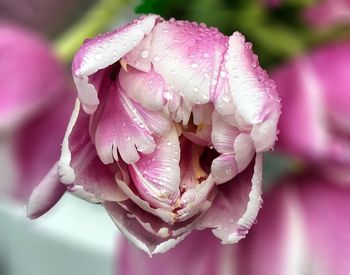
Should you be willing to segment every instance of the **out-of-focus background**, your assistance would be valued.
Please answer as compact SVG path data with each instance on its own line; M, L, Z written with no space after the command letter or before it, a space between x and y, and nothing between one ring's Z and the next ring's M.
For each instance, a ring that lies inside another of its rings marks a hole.
M75 90L70 71L72 57L84 39L114 28L144 13L157 13L167 19L172 18L203 22L209 27L216 27L227 36L238 30L251 42L263 68L267 69L275 80L282 99L283 110L286 114L281 120L280 139L275 152L268 153L265 158L264 188L268 198L270 190L274 194L279 185L287 185L283 179L289 175L301 177L294 181L299 182L308 177L321 177L341 193L348 194L350 187L349 172L350 144L349 113L346 106L350 106L350 50L350 1L343 0L133 0L0 0L0 193L0 275L7 275L106 275L119 274L116 259L120 234L102 207L81 200L68 194L47 214L35 221L28 221L25 216L25 206L30 193L59 157L60 145L68 119L74 104ZM336 221L345 220L349 230L350 207L346 212L346 205L339 203L330 214ZM350 233L343 231L344 240L338 238L332 242L332 249L337 250L338 244L344 258L350 256L342 245ZM336 272L314 273L315 268L285 274L313 275L318 274L341 274ZM320 238L316 245L309 249L327 249L328 238ZM317 229L327 227L324 222L318 227L311 214L307 221L314 225L312 230L317 235ZM258 264L264 258L255 253L251 265ZM245 270L238 275L260 274ZM343 265L344 275L350 274L350 269ZM339 215L340 207L347 217ZM268 208L274 208L273 203L267 202ZM258 232L252 241L260 237ZM310 195L311 200L318 195Z

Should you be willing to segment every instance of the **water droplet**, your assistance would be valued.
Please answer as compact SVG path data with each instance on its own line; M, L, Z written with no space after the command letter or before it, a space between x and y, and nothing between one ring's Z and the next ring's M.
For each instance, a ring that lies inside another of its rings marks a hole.
M227 103L229 102L231 98L230 97L229 95L225 93L223 96L222 100Z
M156 62L159 62L160 58L158 55L155 55L153 59L155 63Z
M149 54L150 53L146 50L143 50L141 53L141 57L143 58L147 58Z
M165 99L170 100L174 97L173 96L172 92L168 91L165 91L163 95Z
M210 148L208 149L214 149L214 148L213 144L210 143L208 147Z
M211 85L216 85L217 84L217 80L216 79L212 79L211 83L213 84Z
M194 92L198 92L198 87L194 87L193 90Z
M169 146L173 145L172 144L170 140L169 140L165 143Z
M103 58L102 54L98 53L95 55L95 57L97 60L101 60Z
M194 70L195 69L198 67L198 64L196 63L192 63L191 66Z
M221 77L224 78L228 75L227 74L225 71L221 71L220 74Z
M167 166L166 169L166 171L171 171L173 169L169 166Z

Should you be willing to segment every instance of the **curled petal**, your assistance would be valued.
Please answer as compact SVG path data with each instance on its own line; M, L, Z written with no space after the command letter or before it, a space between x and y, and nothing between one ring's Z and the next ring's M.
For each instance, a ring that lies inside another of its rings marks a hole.
M237 163L236 162L234 153L224 153L220 155L220 156L213 160L211 168L212 173L216 183L218 184L227 182L228 181L235 177L238 173Z
M214 182L213 178L210 174L209 177L205 180L191 188L188 189L182 194L180 204L183 207L177 211L177 221L184 221L198 214L206 211L211 205L212 200L216 194L212 192L214 186ZM182 185L186 185L183 182Z
M120 85L129 97L140 104L142 106L150 110L158 110L163 108L166 102L166 98L164 96L165 91L167 90L167 86L163 78L152 70L148 72L144 72L130 68L127 72L122 69L119 74Z
M228 49L225 55L225 61L221 70L218 82L218 88L215 92L214 100L216 109L220 114L225 115L235 114L237 121L241 120L242 127L246 127L246 125L252 125L263 122L270 114L279 113L280 106L274 84L265 71L260 66L256 57L251 50L252 44L246 43L244 38L240 33L236 32L230 37Z
M101 111L100 116L95 120L96 126L95 141L96 149L103 163L107 164L119 159L117 154L119 153L122 159L127 163L135 163L139 158L139 152L150 153L154 151L155 145L152 135L152 131L148 128L136 107L136 103L132 102L116 85L113 85L105 97L103 102L100 107Z
M91 141L89 134L87 130L89 126L89 116L80 109L80 101L77 101L70 121L66 133L62 146L62 152L58 167L58 171L61 182L67 186L70 191L90 200L107 200L118 201L127 198L124 194L118 187L113 174L116 173L117 168L110 166L106 166L101 162Z
M150 204L156 207L164 206L164 203L168 205L173 205L179 196L180 172L179 162L180 160L180 147L177 133L174 126L167 134L163 136L156 142L157 147L153 153L144 155L134 164L129 166L129 170L134 183L137 189L143 198L150 202Z
M72 66L72 69L75 82L78 89L79 98L84 106L85 111L92 114L96 109L99 102L96 89L93 85L89 83L89 76L95 73L99 70L103 69L116 62L144 39L145 35L151 32L155 25L159 16L151 15L149 16L144 16L121 28L89 40L86 40L74 58Z
M108 202L103 204L116 225L126 238L137 247L149 254L149 255L166 252L168 250L184 239L192 231L188 231L177 237L171 237L163 238L159 236L158 237L150 233L142 227L142 225L135 219L130 219L128 216L128 212L116 203Z
M227 45L228 38L213 28L209 29L203 26L198 26L197 24L184 21L170 21L157 24L152 33L152 37L150 59L156 72L162 76L173 90L180 95L189 103L203 104L210 102L210 91L215 88L217 76L222 58Z
M198 224L198 229L213 228L214 235L221 239L223 244L230 243L235 243L245 237L256 218L262 202L261 198L262 188L261 190L262 178L262 154L257 154L255 159L246 170L238 175L233 179L225 184L218 186L217 190L217 194L211 206L208 210L202 217Z
M58 163L56 163L51 169L44 179L36 186L31 195L28 202L27 209L27 217L31 219L35 219L46 213L48 211L54 206L63 195L66 190L66 188L63 184L59 182L59 178L57 173Z
M224 121L218 113L214 111L213 115L212 116L213 123L212 127L213 127L212 131L211 136L212 143L215 149L220 153L228 153L233 152L234 146L234 142L235 138L239 135L240 131L237 128L230 125Z

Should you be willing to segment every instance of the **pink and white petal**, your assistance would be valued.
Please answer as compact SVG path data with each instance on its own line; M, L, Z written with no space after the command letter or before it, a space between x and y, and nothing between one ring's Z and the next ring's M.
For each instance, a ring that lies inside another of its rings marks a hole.
M145 124L136 107L136 103L132 102L118 86L112 85L100 107L101 111L98 121L95 122L97 126L92 128L96 128L95 139L94 137L97 152L102 162L106 164L112 163L118 159L118 153L121 157L127 164L135 163L139 158L139 152L142 152L146 154L153 152L155 148L155 144L152 135L152 131L149 130Z
M138 70L145 72L149 72L152 68L152 64L150 59L149 56L152 38L152 32L151 32L132 50L125 55L124 55L123 59L125 60L127 64L137 69Z
M156 140L157 147L154 152L143 156L134 164L129 166L129 171L135 186L142 197L155 207L162 207L173 206L177 200L180 194L179 188L180 180L180 168L179 164L180 158L180 148L178 136L174 126L167 134Z
M251 162L256 152L255 151L253 140L249 134L241 133L236 138L234 142L234 148L235 158L237 165L238 171L239 173L243 171Z
M135 103L135 107L140 116L149 130L156 136L160 136L166 133L171 128L172 124L172 122L167 113L162 110L156 111L151 111L144 108L138 104Z
M88 130L90 117L80 109L80 102L77 100L75 108L68 126L66 132L62 145L62 152L58 167L58 172L61 182L67 186L71 192L82 195L84 197L94 197L98 200L105 200L118 201L126 198L123 192L119 189L114 177L117 168L112 166L106 166L100 161L93 144L92 144ZM83 187L84 192L78 190Z
M124 236L132 243L137 247L142 250L151 256L151 255L165 252L176 245L186 237L191 231L186 232L180 236L172 238L170 237L164 238L157 236L153 235L143 228L137 220L128 216L128 212L116 203L110 202L105 202L104 206L111 217L113 221Z
M66 191L66 186L59 182L59 178L57 173L58 163L56 163L49 172L44 178L34 189L32 193L29 198L26 211L27 213L27 217L31 219L35 219L39 217L47 212L56 204Z
M156 25L152 32L151 53L150 57L155 71L163 77L168 83L170 88L180 95L184 97L185 101L192 104L204 104L209 102L211 90L215 89L217 79L223 55L227 47L228 38L213 28L207 28L196 23L192 23L185 21L171 21L163 22Z
M211 166L211 170L214 180L216 184L220 184L225 183L232 179L238 174L238 170L237 163L235 159L235 155L232 151L232 153L224 153L222 154L218 157L214 159ZM231 183L226 183L229 184Z
M142 106L150 110L156 111L157 110L163 109L167 101L164 96L164 92L168 89L166 84L163 78L152 70L148 72L143 72L132 68L128 68L128 72L121 68L119 75L119 80L121 86L128 96L138 103Z
M140 43L144 39L145 35L149 34L155 26L156 22L159 17L155 15L150 15L148 16L143 16L129 24L113 31L85 41L74 58L72 66L73 75L78 91L79 97L87 112L92 113L96 110L98 103L97 90L93 85L89 83L89 77L98 71L107 67L116 62Z
M251 125L263 122L269 115L280 111L280 105L273 81L269 78L267 74L260 66L257 59L257 56L253 54L251 43L246 43L244 36L237 32L230 37L228 49L225 55L225 61L220 73L220 77L224 77L227 84L225 89L216 91L216 97L219 97L218 93L222 93L222 101L229 103L232 97L232 102L226 106L234 106L229 109L217 108L217 111L224 115L232 114L236 112L236 116L242 119L246 124ZM229 93L226 92L229 88ZM226 95L227 99L225 100Z
M234 144L235 138L239 135L240 131L236 128L230 125L223 120L218 112L214 111L212 115L212 130L211 137L212 143L215 149L220 153L229 153L233 152L234 148Z
M166 253L158 255L155 255L151 258L147 255L129 243L123 240L119 240L121 244L118 254L117 268L118 274L129 275L140 275L138 274L149 275L159 274L166 275L182 275L186 274L197 275L210 275L217 274L223 275L234 274L229 272L225 268L224 260L233 260L226 256L226 250L210 232L206 231L194 232L187 238L177 246Z
M217 194L211 206L198 223L198 229L213 228L213 234L222 240L223 244L235 243L246 236L250 228L255 221L262 202L261 196L262 192L262 154L257 154L255 159L246 170L236 176L232 181L217 187Z
M119 187L135 204L145 211L154 215L158 217L163 221L166 223L170 224L174 224L175 220L175 215L176 214L172 213L172 209L169 205L164 208L153 208L149 203L149 202L142 199L135 188L132 183L128 184L123 180L116 176L116 180Z
M179 95L174 92L168 91L166 94L168 99L169 99L168 107L168 111L169 111L174 121L178 123L182 121L182 125L187 125L191 116L191 114L193 106L187 102Z
M145 211L139 207L133 202L130 200L126 200L118 203L120 206L129 212L128 217L132 219L136 219L145 230L154 235L162 238L166 238L170 236L175 237L182 235L184 233L193 229L198 217L196 216L183 222L177 222L173 224L169 224L164 222L158 217Z
M256 152L264 152L270 150L274 145L275 141L277 141L277 131L278 117L273 117L261 123L254 125L252 130L251 133L251 137L253 141L255 146ZM280 115L275 114L278 116Z
M198 214L204 213L211 205L212 201L215 196L215 191L213 191L215 184L212 176L210 174L207 179L203 181L199 184L197 184L192 188L188 189L182 194L180 202L181 209L177 210L177 221L185 221L188 219L193 217Z

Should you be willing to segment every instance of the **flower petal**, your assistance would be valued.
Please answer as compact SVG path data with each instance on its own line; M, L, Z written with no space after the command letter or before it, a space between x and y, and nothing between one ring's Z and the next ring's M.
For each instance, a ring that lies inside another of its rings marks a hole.
M221 70L217 88L214 99L215 106L218 112L223 115L235 114L237 121L241 121L242 127L249 125L253 125L264 121L271 114L279 113L280 105L273 81L269 78L267 74L260 66L257 60L251 49L252 45L245 42L245 37L236 31L229 39L229 46L225 56L225 61Z
M220 153L232 153L234 149L234 142L235 138L239 135L240 131L237 128L230 125L224 121L221 117L218 112L214 111L212 118L213 122L212 123L212 130L211 137L212 143L215 149Z
M183 97L189 103L203 104L209 102L211 90L214 90L224 51L226 50L228 38L222 34L216 29L210 28L185 21L173 21L171 20L157 24L152 33L152 37L150 57L155 71L163 77L168 83L170 88Z
M120 84L123 89L130 98L137 102L142 106L150 110L158 110L163 108L166 103L166 98L163 96L167 89L167 85L161 76L152 70L148 72L144 72L131 68L126 71L123 69L120 70L119 77Z
M173 247L178 243L184 239L191 231L188 231L177 237L171 238L172 237L164 238L158 237L150 233L141 226L139 222L135 219L130 219L128 216L128 212L116 203L106 202L104 205L107 211L118 228L128 240L136 246L150 255L164 252Z
M148 128L138 110L142 109L141 107L137 108L137 104L131 101L120 88L113 84L108 92L99 108L101 108L100 116L92 123L96 123L95 143L98 154L102 162L106 164L113 163L114 159L118 161L118 153L127 164L134 163L139 159L139 152L150 153L154 151L155 145L152 135L152 131Z
M118 168L104 165L99 159L93 144L92 143L88 131L90 117L80 109L80 102L77 100L75 108L68 126L62 146L62 152L59 164L58 170L61 182L65 184L69 187L69 191L79 194L85 198L88 197L98 200L105 200L118 201L127 198L119 188L114 178L114 174ZM80 190L82 188L84 192Z
M178 136L174 126L168 133L156 141L157 147L153 153L144 155L134 164L129 166L129 170L135 186L142 197L155 207L160 207L173 206L180 195L179 187L180 181L180 169L179 165L180 157L180 148Z
M256 218L262 202L261 198L262 170L262 154L257 154L255 161L251 163L249 167L243 172L237 175L231 182L218 186L217 191L218 192L211 206L198 223L198 229L213 228L214 235L221 239L223 244L230 243L235 243L245 237Z
M57 173L58 163L56 163L51 169L44 179L36 186L31 195L28 202L27 209L27 217L31 219L35 219L39 217L44 214L52 208L64 194L66 190L66 186L59 182L59 178Z
M93 85L89 83L89 77L98 71L105 68L114 63L134 48L139 43L143 40L145 36L151 32L155 25L156 21L159 17L155 15L151 15L147 16L144 16L123 27L106 34L98 36L94 39L86 40L74 58L72 68L74 79L78 90L79 98L84 106L85 110L89 113L93 113L96 109L99 102L96 89Z
M237 163L236 162L234 153L223 153L218 157L213 160L212 164L211 169L216 184L224 183L234 178L238 173Z

